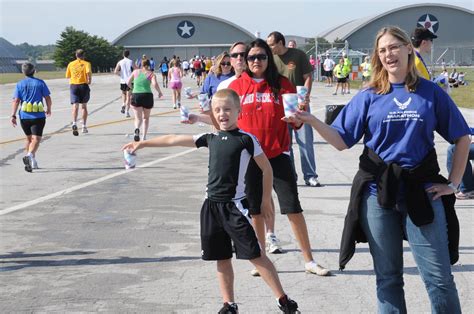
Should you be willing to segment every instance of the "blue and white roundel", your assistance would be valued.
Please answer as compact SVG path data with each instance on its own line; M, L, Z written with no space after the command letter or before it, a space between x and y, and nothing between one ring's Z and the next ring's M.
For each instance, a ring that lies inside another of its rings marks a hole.
M437 18L433 15L429 14L423 14L418 20L417 24L418 28L420 26L425 28L429 30L434 34L436 33L439 27L439 22Z
M183 21L181 21L177 26L177 32L179 36L186 39L192 37L195 31L195 27L192 22L185 20Z

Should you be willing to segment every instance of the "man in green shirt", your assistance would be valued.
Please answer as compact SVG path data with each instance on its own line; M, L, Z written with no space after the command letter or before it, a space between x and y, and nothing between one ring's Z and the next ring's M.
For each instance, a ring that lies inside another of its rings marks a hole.
M344 88L342 89L346 91L347 94L350 94L350 75L352 71L352 64L349 58L344 51L342 54L342 56L344 60L344 65L343 70L345 74L346 79L345 86L345 90Z

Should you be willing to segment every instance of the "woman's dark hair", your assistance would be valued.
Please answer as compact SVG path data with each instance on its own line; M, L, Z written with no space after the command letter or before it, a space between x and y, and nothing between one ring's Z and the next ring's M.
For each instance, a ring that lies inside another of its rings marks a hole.
M250 43L247 47L245 54L245 59L247 59L248 54L251 49L256 47L264 49L267 56L268 64L266 69L264 75L265 80L272 89L275 97L277 97L281 87L280 79L280 75L274 61L273 54L271 49L265 41L261 39L256 39ZM250 70L248 65L246 71L252 78L253 74Z

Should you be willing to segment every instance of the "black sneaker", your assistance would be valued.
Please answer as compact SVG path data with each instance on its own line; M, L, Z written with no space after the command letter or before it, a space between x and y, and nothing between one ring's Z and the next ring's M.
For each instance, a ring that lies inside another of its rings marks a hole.
M125 114L125 106L122 106L121 109L121 113L124 114Z
M30 172L32 172L32 168L31 161L29 156L24 156L23 159L22 159L25 166L25 171Z
M138 142L139 140L140 142L140 132L139 128L136 128L134 132L135 136L134 134L134 141Z
M298 309L298 305L295 301L290 299L287 295L284 296L278 300L278 305L280 310L286 314L300 313Z
M78 136L79 134L78 130L77 125L72 125L72 129L73 133L74 136Z
M223 307L219 310L218 314L238 314L238 307L236 303L230 304L226 302Z

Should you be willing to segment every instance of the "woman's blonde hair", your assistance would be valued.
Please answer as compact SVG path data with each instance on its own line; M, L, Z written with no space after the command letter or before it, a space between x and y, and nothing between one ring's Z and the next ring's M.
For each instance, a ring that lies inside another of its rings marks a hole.
M225 57L229 57L230 59L230 55L225 51L218 55L215 61L214 75L215 74L218 78L221 74L222 76L222 68L221 63ZM231 71L233 71L233 69L231 66Z
M372 72L371 79L368 85L369 88L373 88L377 94L386 94L390 92L391 85L388 78L388 73L382 64L378 52L379 48L378 44L381 37L387 34L390 34L399 40L406 46L412 48L412 53L408 55L408 69L405 81L405 85L410 92L414 92L419 82L419 77L415 65L415 54L409 36L401 28L394 26L388 26L382 28L376 35L374 46L374 52L371 60Z

